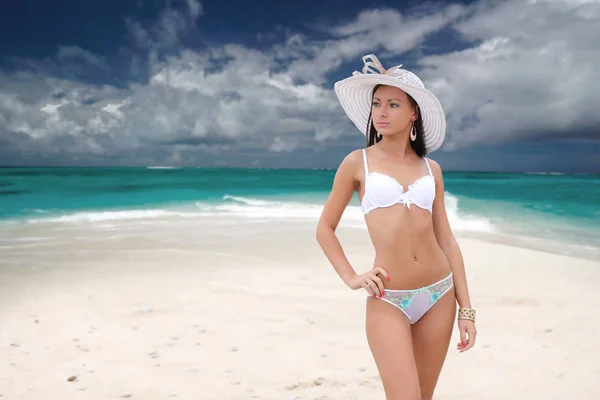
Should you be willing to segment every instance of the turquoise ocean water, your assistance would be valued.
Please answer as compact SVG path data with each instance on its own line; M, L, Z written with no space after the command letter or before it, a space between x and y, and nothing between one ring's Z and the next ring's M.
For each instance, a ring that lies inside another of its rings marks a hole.
M139 219L166 218L199 218L218 215L265 220L282 220L303 219L316 222L330 189L335 172L331 170L164 168L0 168L0 225L27 224L77 224L110 222L126 224ZM445 172L446 206L453 231L495 233L545 239L600 249L600 175L526 174L514 174L471 172ZM363 226L356 194L343 218L357 226Z

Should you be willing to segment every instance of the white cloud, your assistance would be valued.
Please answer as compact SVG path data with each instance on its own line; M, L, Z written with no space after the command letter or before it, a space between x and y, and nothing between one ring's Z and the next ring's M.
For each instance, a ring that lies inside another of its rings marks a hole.
M599 10L599 2L549 1L526 2L515 0L491 7L484 3L467 19L456 25L456 29L470 40L482 42L477 46L461 51L426 57L420 60L423 69L421 75L429 86L440 98L446 109L449 134L445 148L451 149L486 142L500 142L512 139L532 138L559 135L563 138L576 135L587 129L591 132L600 122L600 116L597 111L600 101L600 72L595 66L600 65L600 47L596 39L599 21L582 16L582 10Z
M160 13L156 21L146 24L140 21L129 18L126 18L126 25L131 36L135 43L141 48L150 51L151 57L155 57L159 54L164 52L168 53L173 51L178 50L182 47L181 40L185 35L195 31L196 20L203 12L201 3L197 0L186 0L187 9L183 10L171 7L170 0L167 5Z
M81 60L85 63L99 68L100 69L109 70L108 65L105 58L101 56L96 55L89 51L83 49L77 46L59 46L59 48L56 56L59 62L70 62L74 61Z
M55 76L56 67L44 70L39 62L33 70L0 73L0 142L7 144L10 151L64 158L71 154L90 154L109 158L150 163L197 163L196 154L248 152L254 161L260 152L293 152L360 135L341 110L326 76L348 60L353 64L343 75L362 68L361 56L372 52L401 64L406 53L423 44L442 29L452 27L474 45L463 50L421 57L419 75L440 98L448 115L447 150L482 142L580 132L600 122L597 109L600 102L599 49L595 41L599 16L599 2L568 0L481 2L471 7L452 5L405 14L391 9L364 10L353 19L321 29L330 37L324 41L310 40L310 34L287 31L273 48L259 50L232 43L197 51L183 48L180 39L193 29L193 20L203 14L200 2L187 0L187 11L166 8L152 27L130 20L126 23L136 46L148 53L145 61L137 54L131 63L150 72L148 81L123 87L101 86ZM74 46L61 46L51 65L76 61L97 69L110 70L104 58Z
M199 1L195 0L187 0L187 3L189 8L190 14L194 20L195 19L203 13L202 7Z
M48 82L45 93L40 93L28 104L18 101L20 84L13 86L14 94L4 94L0 103L12 116L8 130L20 129L31 141L18 144L42 152L41 146L51 144L59 152L79 152L88 147L95 154L113 154L136 150L145 146L166 146L169 153L171 146L187 146L187 150L210 151L210 144L218 145L220 151L229 150L237 146L262 146L275 152L292 151L300 141L293 136L305 136L330 114L329 104L333 104L330 91L311 84L294 86L288 73L269 73L274 63L272 56L236 45L230 45L206 55L187 50L162 62L156 62L150 67L155 73L146 84L132 84L129 88L99 87L82 83L36 76L38 82ZM168 161L189 160L183 149L179 157L171 157ZM272 135L285 134L286 138L272 143ZM16 77L6 77L13 81ZM41 138L45 140L32 142Z
M117 104L108 104L101 109L106 112L112 116L118 119L120 119L124 118L124 113L119 109L121 108L129 102L127 100Z
M292 152L297 147L298 143L294 141L290 141L289 139L278 137L276 137L273 141L269 149L270 151L279 152Z
M371 53L378 49L382 50L380 55L398 56L414 48L424 42L430 34L438 31L456 20L464 11L464 7L457 5L450 5L423 15L407 16L397 10L391 9L378 9L362 11L354 20L330 27L326 30L332 35L333 39L317 44L310 44L306 50L311 54L310 58L299 59L290 64L289 71L293 76L319 84L323 84L327 73L338 68L343 62L360 60L363 55ZM305 40L295 37L294 42L302 44Z
M66 103L60 103L56 104L47 104L43 107L40 110L56 118L58 118L58 110L61 106L65 104Z

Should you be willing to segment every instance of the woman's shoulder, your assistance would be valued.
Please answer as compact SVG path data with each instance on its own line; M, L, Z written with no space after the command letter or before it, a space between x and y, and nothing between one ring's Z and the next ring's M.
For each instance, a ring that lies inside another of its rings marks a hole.
M431 169L434 176L441 176L442 174L442 169L438 162L430 158L425 156L426 159L429 164Z
M362 153L363 149L359 148L351 151L344 156L338 168L338 173L350 176L355 180L357 180L359 175L359 171L362 171L363 165L363 155Z
M362 165L363 155L363 148L358 148L351 151L345 155L342 161L342 163L348 164L355 165L359 164Z

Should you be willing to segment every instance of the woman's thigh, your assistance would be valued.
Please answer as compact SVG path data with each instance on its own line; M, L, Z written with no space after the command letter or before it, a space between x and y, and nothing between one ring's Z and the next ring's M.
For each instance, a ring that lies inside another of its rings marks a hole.
M440 298L426 314L411 327L413 348L421 389L422 400L431 400L443 365L447 354L454 324L456 309L454 289L452 288Z
M387 400L410 400L421 399L417 368L413 352L411 336L411 329L409 321L405 314L394 306L382 300L369 297L367 301L366 320L366 333L369 346L382 380Z

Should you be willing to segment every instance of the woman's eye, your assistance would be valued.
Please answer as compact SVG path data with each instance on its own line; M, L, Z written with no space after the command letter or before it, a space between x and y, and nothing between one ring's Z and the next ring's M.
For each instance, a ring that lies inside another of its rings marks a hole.
M380 103L376 102L375 103L374 101L373 106L376 107L380 106ZM390 106L397 107L399 107L399 104L391 103Z

